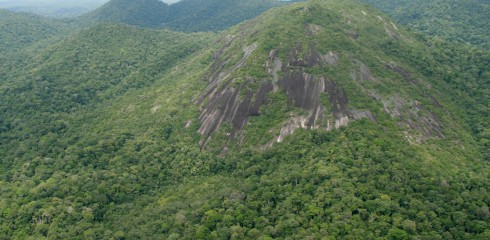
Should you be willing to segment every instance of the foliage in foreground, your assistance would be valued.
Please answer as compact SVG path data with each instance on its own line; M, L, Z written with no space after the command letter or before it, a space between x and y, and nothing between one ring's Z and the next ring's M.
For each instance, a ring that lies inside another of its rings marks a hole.
M400 30L410 41L402 42L389 38L371 10L346 1L329 1L329 5L299 5L273 11L259 19L257 39L244 39L232 46L239 60L243 53L241 48L256 40L259 47L251 59L262 59L274 47L314 39L319 49L339 52L341 56L354 56L372 68L381 83L372 87L365 81L364 87L383 88L383 93L397 93L424 102L428 92L438 98L451 118L445 119L447 139L431 139L421 144L409 144L396 120L383 113L383 105L354 94L359 86L348 77L351 65L340 65L336 68L310 69L312 73L324 74L339 81L351 97L350 106L363 107L376 114L377 122L361 120L331 132L299 130L283 142L262 151L254 141L272 130L269 123L283 120L299 110L288 105L283 92L271 94L260 116L252 117L243 148L230 146L228 154L220 155L223 140L216 138L213 149L204 150L199 147L199 110L194 101L206 84L202 79L212 63L214 54L221 46L208 47L214 39L213 35L147 30L114 24L103 24L70 37L35 56L31 65L19 66L3 74L0 83L0 196L0 239L270 239L303 238L388 239L488 239L490 224L489 166L476 142L485 144L486 97L485 78L488 74L483 51L460 49L444 42L419 39L404 30ZM411 85L387 70L383 62L395 61L413 72L430 90ZM239 74L265 76L261 61L238 70ZM305 37L304 22L325 27L318 37ZM371 15L351 26L344 20L350 16L363 16L361 9ZM361 41L346 38L347 27L355 28ZM223 34L235 33L251 23L245 23ZM354 64L352 60L344 59L342 63ZM299 38L286 38L292 34Z

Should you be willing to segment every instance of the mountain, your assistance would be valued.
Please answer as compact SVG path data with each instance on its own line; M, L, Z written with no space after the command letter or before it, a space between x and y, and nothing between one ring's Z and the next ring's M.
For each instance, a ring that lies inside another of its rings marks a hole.
M21 13L16 13L0 9L0 82L4 82L6 79L10 78L12 73L17 73L24 74L22 71L25 65L29 63L34 55L42 51L70 34L72 30L77 29L74 25L68 21L64 21L52 19L31 14Z
M490 166L486 155L488 140L488 52L419 36L374 9L353 1L337 0L315 0L272 9L256 18L233 27L219 35L146 29L111 23L100 24L73 34L36 54L28 64L10 71L0 83L0 211L0 239L351 239L487 239L490 235L489 188Z
M397 0L393 1L375 0L363 0L373 5L386 12L400 23L408 25L426 34L441 37L445 39L457 42L470 44L488 49L490 49L490 27L488 19L490 19L490 3L485 0L469 0L465 1L451 0L437 0L433 1L411 0Z
M254 17L273 7L285 4L276 0L245 0L241 1L231 0L182 0L174 4L170 5L171 12L169 14L168 22L165 24L170 28L181 31L217 31L222 30Z
M17 74L13 71L2 80L2 101L0 108L3 116L2 121L7 127L1 128L13 134L5 134L1 145L5 147L16 142L9 137L20 136L22 132L31 134L39 137L51 131L48 123L58 121L63 114L69 114L123 94L130 89L137 89L147 85L181 59L198 50L207 44L208 34L184 34L167 31L151 31L122 25L108 24L102 24L76 34L54 45L43 52L32 57L28 65L23 65ZM22 121L15 120L24 117Z
M100 8L81 17L82 21L95 22L106 21L133 25L145 27L160 28L165 27L175 30L188 32L209 31L220 31L246 20L250 19L273 7L283 5L287 3L274 0L246 0L242 1L230 0L183 0L174 4L168 5L158 0L140 0L136 1L122 0L111 0Z
M22 13L15 13L5 10L0 10L0 40L0 52L15 51L30 45L40 40L45 40L63 32L67 28L67 24L64 22L43 17L32 14Z
M161 27L166 20L166 13L168 10L168 5L158 0L111 0L99 8L81 17L90 21L103 22L110 22L130 24L132 25L148 27Z

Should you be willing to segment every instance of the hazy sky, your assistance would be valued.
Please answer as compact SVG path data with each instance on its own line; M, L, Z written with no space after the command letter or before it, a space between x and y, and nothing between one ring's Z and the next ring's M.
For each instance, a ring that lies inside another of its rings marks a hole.
M29 12L41 15L59 18L79 16L79 15L97 8L110 0L0 0L0 8L9 9L13 11ZM171 4L181 0L161 0L164 2Z
M174 3L179 1L181 0L165 0L163 1L169 4Z
M53 7L57 6L62 7L74 7L95 6L99 6L108 1L109 0L86 0L82 1L78 0L0 0L0 6L11 7L40 7L44 6L49 7Z
M75 15L79 15L84 12L92 10L97 8L110 0L0 0L0 8L4 8L9 9L16 11L26 11L48 16L63 17L67 17L65 16L52 15L60 9L75 9L79 8L85 10ZM171 4L181 0L161 0L164 2Z
M104 3L110 1L108 0L82 0L84 1L76 0L0 0L0 5L9 6L36 6L47 5L54 6L52 5L69 6L78 6L97 5L101 5ZM178 0L163 0L163 2L170 3L174 3L180 1Z

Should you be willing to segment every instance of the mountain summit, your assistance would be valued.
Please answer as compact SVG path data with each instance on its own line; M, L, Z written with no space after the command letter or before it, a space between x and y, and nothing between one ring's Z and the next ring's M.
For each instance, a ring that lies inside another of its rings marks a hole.
M82 16L83 19L88 19L92 21L104 21L129 24L132 25L148 27L161 27L167 20L167 13L169 9L169 6L161 1L157 0L111 0L94 11Z
M30 61L10 57L0 63L0 215L0 239L404 239L490 239L490 169L488 147L488 99L489 53L419 36L372 8L350 0L311 0L275 8L220 33L186 33L135 27L117 23L101 23L70 35L45 49L23 53ZM28 50L39 45L29 44Z
M352 3L339 4L334 1L313 1L308 4L299 4L284 8L273 10L269 13L233 29L220 42L221 46L213 56L214 61L205 78L209 85L196 102L202 104L200 133L207 136L219 130L222 125L227 124L231 125L230 138L247 139L239 134L249 127L251 116L261 116L261 109L268 104L279 104L268 99L273 95L284 95L288 106L293 109L279 126L274 126L267 131L276 134L273 141L280 142L288 135L293 134L297 128L331 130L346 126L353 121L365 119L374 123L386 117L392 118L409 142L419 143L429 139L445 139L445 127L452 125L442 120L446 114L438 99L441 94L433 89L431 80L419 75L404 59L391 53L384 46L393 44L409 47L416 44L410 35L388 19Z

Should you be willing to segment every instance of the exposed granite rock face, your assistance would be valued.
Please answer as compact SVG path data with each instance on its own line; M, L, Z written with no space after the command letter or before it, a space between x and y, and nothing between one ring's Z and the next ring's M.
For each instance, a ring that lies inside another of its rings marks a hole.
M284 89L290 103L297 107L301 108L309 112L305 128L310 128L314 129L319 128L318 122L323 120L326 109L321 103L321 94L325 93L327 81L323 76L319 78L309 74L302 72L302 70L298 70L294 71L288 71L279 82L279 86Z
M443 132L444 126L440 118L436 114L421 103L417 101L409 101L398 95L387 97L382 97L376 94L370 95L383 104L385 112L394 118L399 119L399 125L407 129L405 135L408 141L413 144L423 142L424 140L436 138L441 139L445 138ZM416 78L407 70L393 63L385 64L387 68L401 76L406 83L413 86L423 86L422 81ZM430 101L435 108L444 109L434 96L428 95L426 96Z
M215 60L211 68L211 69L205 77L205 79L209 84L205 90L205 94L201 95L198 101L199 104L203 102L205 98L214 95L219 90L224 88L218 88L218 85L222 84L226 81L228 81L227 84L232 80L229 78L233 71L243 66L245 62L253 51L257 48L257 44L255 43L243 49L243 57L236 63L231 67L225 70L227 63L228 65L230 61L229 56L224 56L224 50L231 45L231 43L237 38L233 36L229 36L230 40L221 48L213 55Z
M349 117L354 118L352 119L359 120L365 118L370 120L374 122L376 121L376 119L373 114L369 111L355 110L350 110L349 113Z
M419 82L418 80L414 78L410 72L400 67L393 63L389 63L391 64L387 64L386 67L402 76L407 83L414 85L418 84Z
M307 24L305 30L306 28L306 34L308 34L310 36L314 36L318 34L322 29L322 27L318 25L312 24Z
M269 60L267 60L265 64L266 70L268 74L272 74L273 78L273 89L276 93L279 89L278 85L279 77L279 71L281 71L283 65L282 61L278 58L277 57L277 50L272 50L269 54Z
M437 138L441 139L445 138L443 131L443 124L436 114L428 109L419 102L417 101L408 101L399 96L393 96L388 99L382 99L381 102L383 103L385 112L394 118L400 119L399 125L413 131L413 133L405 132L407 140L408 140L412 143L419 143L426 139Z
M351 73L351 78L354 80L362 82L365 81L376 81L376 79L371 72L371 71L367 65L360 61L356 61L356 63L359 67L357 70L353 70Z
M310 52L305 58L306 60L299 58L299 53L304 52L299 44L291 50L287 60L288 64L283 66L283 77L279 81L279 85L286 93L289 102L296 107L306 110L307 115L303 116L292 116L287 122L283 123L280 133L275 139L265 146L270 146L275 142L282 142L286 136L293 134L298 128L309 129L317 129L322 128L330 131L345 126L349 124L350 119L358 119L367 118L373 121L377 120L369 111L349 110L348 105L349 100L346 94L334 80L331 80L324 76L317 76L303 72L308 67L323 66L325 62L330 65L336 65L340 59L337 53L330 52L326 55L321 55L316 49L314 45L310 45ZM329 106L324 106L322 102L322 95L328 98Z
M305 53L303 49L303 47L299 42L295 47L290 50L289 55L286 62L288 64L284 66L283 71L287 68L298 67L307 67L322 66L324 62L323 55L316 50L316 46L314 44L310 44L309 52L308 52L304 58L300 55Z
M433 138L444 138L442 121L436 114L419 102L405 100L402 92L398 95L384 91L380 95L376 90L391 81L383 74L377 75L369 69L378 70L384 66L397 75L413 88L423 87L424 81L418 79L400 64L370 61L366 64L352 57L353 53L346 51L318 51L317 46L328 47L321 44L316 45L314 40L307 42L300 39L294 45L289 42L274 42L277 48L270 51L267 56L264 50L271 46L259 46L263 41L258 40L257 36L262 34L254 27L258 20L253 20L242 26L234 34L223 38L216 44L220 46L213 55L213 63L203 78L209 84L195 102L202 108L199 118L201 125L198 131L203 136L202 147L206 146L212 134L226 124L228 137L242 143L246 137L241 131L245 128L251 116L259 116L261 107L267 103L267 97L270 92L280 94L284 93L290 106L294 106L296 110L291 111L289 116L277 116L285 121L268 130L276 135L265 147L284 140L286 136L293 134L298 129L319 129L332 130L347 126L352 120L366 119L377 121L376 117L369 111L349 108L349 98L341 86L345 83L339 81L349 78L347 69L351 68L350 77L353 81L347 83L350 88L355 84L366 94L383 104L384 111L398 121L399 125L405 128L408 141L416 143ZM320 36L325 29L321 25L305 24L304 35L311 39ZM378 16L379 20L389 37L403 40L403 36L397 32L397 28L393 23L389 24ZM430 104L439 109L443 109L436 98L422 94L420 96L430 98ZM359 33L351 30L342 32L355 40L359 40ZM327 76L327 73L336 70L340 72ZM250 41L246 45L244 39Z
M269 53L269 57L264 66L265 70L272 78L259 79L247 78L245 83L235 84L236 79L231 78L233 72L246 64L247 59L258 47L256 43L243 48L243 56L237 63L230 64L232 57L225 54L226 50L237 37L229 36L223 41L223 47L217 50L214 56L215 61L205 79L209 83L206 89L196 102L203 107L199 118L201 125L198 131L202 135L206 136L206 140L202 142L203 147L212 133L219 130L224 123L231 124L232 129L229 135L231 139L235 139L239 131L243 129L247 123L250 116L260 115L260 107L266 103L268 93L272 91L284 90L290 104L298 108L305 110L306 114L300 116L294 113L288 121L283 123L279 135L270 142L270 146L275 142L281 142L286 136L294 133L298 128L309 129L322 129L331 130L348 125L350 119L356 119L367 118L375 121L374 115L367 111L351 111L348 107L348 99L345 93L339 86L337 82L326 77L307 73L305 69L313 67L335 66L340 60L338 53L332 52L322 55L312 43L305 52L302 45L298 44L290 50L287 58L283 61L279 59L277 50L273 50ZM258 90L252 91L247 86L255 84L260 86ZM322 98L328 99L330 106L324 106ZM282 71L282 76L278 73Z
M243 128L250 116L255 116L260 114L259 107L265 103L266 95L268 92L272 91L273 87L271 82L264 82L257 93L253 93L252 91L248 91L243 100L240 96L241 90L231 87L227 88L225 85L221 90L215 92L209 99L201 113L199 119L201 122L201 126L198 131L200 134L208 136L213 132L218 130L222 124L222 123L227 122L232 124L232 131L230 134L231 138L235 137L237 131Z
M336 82L323 77L318 77L302 72L302 69L290 72L283 77L279 83L282 89L284 89L290 103L297 107L301 108L307 111L307 116L292 116L290 120L284 123L278 136L267 145L270 146L275 142L282 142L285 137L292 134L299 128L308 129L316 129L323 128L328 130L332 130L343 126L347 126L349 122L349 117L354 117L352 113L348 108L348 100L346 94L339 87ZM321 103L321 94L327 94L331 107L333 119L327 118L328 109ZM369 113L361 114L355 113L356 118L364 118L364 116L372 115Z
M385 21L384 26L386 33L390 38L397 39L400 37L398 35L393 28L392 30L389 25ZM395 27L394 23L393 26L394 27Z
M304 67L322 66L325 62L324 58L316 49L314 45L310 45L310 53L306 56L307 62L298 57L298 53L302 52L302 46L298 44L296 47L291 50L287 60L288 65L283 66L282 70L284 74L283 78L279 82L279 86L285 91L289 101L295 106L308 111L307 122L302 127L308 129L318 129L322 124L326 123L326 128L331 129L347 125L349 112L348 107L348 99L344 91L340 89L336 82L325 77L312 75L304 72ZM321 94L327 94L331 107L334 125L331 125L329 120L325 116L327 109L321 102Z
M273 143L278 142L282 142L286 136L292 135L297 129L301 128L306 129L308 120L306 117L300 116L294 116L288 121L284 123L283 124L281 128L279 136L278 136L272 141L267 144L267 148L273 145Z
M271 146L273 142L282 142L285 137L292 134L299 128L308 129L317 129L322 128L330 131L331 130L346 126L349 124L350 119L358 120L366 118L372 121L376 121L376 119L370 111L350 110L348 107L348 98L344 91L338 86L337 82L324 77L318 77L303 72L303 69L290 70L279 82L281 88L285 90L289 101L295 106L303 109L307 111L309 115L303 116L292 116L290 120L284 123L278 136L271 142L267 146ZM321 94L325 94L328 98L330 105L329 107L330 111L321 103ZM328 117L331 112L332 118Z
M350 112L348 108L348 99L344 91L340 89L336 82L332 81L327 81L327 86L326 90L329 96L329 101L331 105L332 109L332 113L335 121L334 128L339 128L343 126L347 126L349 122L349 118ZM328 130L332 130L331 126L328 126Z
M253 45L243 48L243 57L228 69L220 68L228 60L221 59L219 54L215 55L216 59L213 69L222 71L207 75L208 91L200 97L199 104L204 104L200 117L201 125L199 133L208 137L214 132L220 129L223 123L229 123L232 127L230 138L234 139L239 131L244 128L250 116L260 115L260 107L266 103L267 94L277 88L285 91L288 101L295 107L305 110L306 115L294 115L282 125L279 135L267 145L271 146L274 142L282 142L286 136L293 134L298 129L322 129L331 130L349 125L349 121L366 118L376 122L376 119L370 111L350 110L348 106L349 101L347 96L335 81L323 76L317 76L303 72L307 67L322 66L325 62L324 57L313 49L303 58L299 57L302 51L300 44L291 50L285 64L277 57L277 51L271 51L269 59L265 65L265 71L274 76L273 80L268 79L262 80L259 90L254 92L248 89L232 86L233 80L226 78L236 69L242 66L257 46ZM442 131L442 125L438 117L418 102L409 102L398 96L386 98L373 93L373 97L383 103L385 111L393 117L400 119L400 125L419 133L415 135L407 131L406 136L410 142L417 143L433 137L444 138ZM355 77L362 81L371 81L375 80L367 66L361 62L357 62L359 67ZM410 84L414 84L418 81L413 78L409 72L393 64L385 65L403 77ZM322 103L322 93L327 98L330 105L325 107ZM246 84L252 84L256 79L248 79ZM282 71L283 76L279 77L278 71Z
M336 66L340 59L338 53L330 51L328 54L322 56L324 61L328 64L332 66Z
M350 31L347 31L348 37L349 35L352 39L356 40L359 39L360 36L358 32L352 30L348 30Z
M196 103L203 106L199 118L201 126L197 132L209 139L210 134L220 129L223 123L228 123L232 125L232 130L229 134L232 139L236 137L236 133L244 127L250 116L255 116L260 114L260 108L265 102L267 93L273 90L273 83L270 81L261 81L258 91L254 92L244 86L233 86L234 79L230 77L235 70L243 66L249 57L257 47L256 43L243 48L243 56L238 62L232 65L230 63L232 56L225 54L226 49L236 40L236 36L228 36L223 40L222 47L215 52L214 57L214 61L208 74L203 78L209 83L204 92L198 99ZM245 85L250 85L256 80L252 78L248 78ZM205 145L207 140L200 144ZM225 67L230 64L232 67Z

